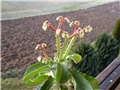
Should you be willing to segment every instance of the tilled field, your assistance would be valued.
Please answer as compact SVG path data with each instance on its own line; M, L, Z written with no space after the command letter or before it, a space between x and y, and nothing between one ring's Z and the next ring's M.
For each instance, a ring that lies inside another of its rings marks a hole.
M53 32L50 30L46 31L46 32L42 30L42 25L45 20L47 20L51 22L53 26L57 27L58 23L55 19L58 16L68 17L71 21L79 20L81 24L81 28L86 27L84 26L91 25L93 28L93 32L90 33L85 35L86 36L82 39L88 39L92 41L97 37L99 33L103 32L110 33L112 30L118 19L119 17L120 19L120 8L119 4L120 2L116 2L115 5L114 12L112 8L112 3L107 4L90 8L81 10L67 12L51 14L38 16L34 17L30 17L12 20L6 20L1 22L1 59L2 65L1 63L2 72L12 69L24 70L25 68L34 63L37 62L36 58L40 55L40 51L35 51L35 48L37 44L45 43L47 44L47 48L46 49L48 54L53 57L55 50L55 39L54 32ZM63 29L70 32L71 33L73 32L72 28L70 28L68 24L64 24L62 28ZM78 42L81 39L77 39Z

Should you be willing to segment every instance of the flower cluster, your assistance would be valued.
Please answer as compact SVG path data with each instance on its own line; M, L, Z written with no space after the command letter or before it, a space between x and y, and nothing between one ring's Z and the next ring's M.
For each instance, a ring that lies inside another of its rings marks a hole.
M70 21L68 18L64 17L66 18L64 18L61 16L60 16L55 19L59 21L58 27L56 28L55 29L49 21L45 21L43 24L42 28L44 29L42 30L46 30L45 31L49 28L55 32L57 31L58 34L58 32L62 33L62 37L65 38L71 38L77 35L79 35L81 39L84 35L84 31L87 32L91 32L92 31L92 27L89 25L82 29L83 28L77 27L81 24L80 23L79 21L72 21L71 24ZM72 35L69 36L69 33L61 29L61 27L63 23L64 22L68 22L69 24L70 22L69 26L72 27L73 26L74 27L74 31Z
M58 42L56 42L57 44L56 48L57 47L58 54L62 54L60 52L60 46L59 42L60 44L60 39L59 35L61 34L62 38L66 39L64 40L68 39L69 40L78 36L79 35L81 39L83 37L85 32L91 32L92 31L92 27L89 25L82 29L82 28L78 26L80 26L80 22L79 21L75 21L69 22L71 21L67 18L66 17L64 18L61 16L60 16L55 19L58 21L59 21L59 23L57 27L58 28L53 27L51 23L49 21L45 21L43 24L42 28L44 28L42 29L46 31L49 27L53 32L54 30L56 37L57 35L56 39L57 37L56 41ZM73 30L73 34L69 35L69 33L68 32L61 29L61 25L62 26L64 22L70 23L68 24L70 25L68 26L73 27L74 31ZM43 45L38 45L37 44L36 49L41 49L46 59L48 59L48 56L46 52L44 47L46 47L46 44L41 44ZM41 59L41 56L38 58L40 62ZM59 57L61 56L59 55L58 55ZM69 47L68 50L69 52ZM71 45L72 47L72 44Z

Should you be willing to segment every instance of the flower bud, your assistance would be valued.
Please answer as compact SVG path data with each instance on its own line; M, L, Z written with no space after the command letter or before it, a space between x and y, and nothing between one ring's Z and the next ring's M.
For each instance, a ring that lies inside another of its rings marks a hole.
M68 22L66 23L70 23L70 20L69 19L65 17L64 20Z
M43 24L42 28L45 32L47 30L48 26L48 21L45 21Z
M56 35L59 35L61 31L61 29L57 29L56 31Z
M69 25L71 28L73 26L74 22L73 20Z
M80 22L79 21L75 21L74 24L78 26L80 25Z
M48 59L44 58L42 59L42 63L47 64L47 60Z
M91 32L92 31L92 27L90 25L84 28L85 32Z
M58 16L56 19L57 21L61 19L63 19L63 17L62 16Z
M90 33L93 29L89 24L88 29L89 27L89 31Z
M37 58L38 62L42 61L42 56L40 56Z
M81 39L84 35L84 31L82 30L80 30L80 35L79 33L80 37Z
M69 33L65 31L62 33L62 37L65 38L69 38Z
M35 51L36 50L40 49L38 48L42 46L39 44L35 47Z
M78 33L79 34L82 29L79 27L76 31L76 33Z
M46 43L42 43L42 46L45 47L47 46Z
M89 32L87 28L86 27L83 29L85 32Z

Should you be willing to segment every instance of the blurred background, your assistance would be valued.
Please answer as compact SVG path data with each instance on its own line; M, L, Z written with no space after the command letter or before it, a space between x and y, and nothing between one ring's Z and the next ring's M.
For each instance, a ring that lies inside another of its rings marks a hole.
M98 6L96 5L101 5L107 3L113 2L113 6L110 7L113 7L114 6L114 2L120 0L2 0L1 7L2 7L1 12L2 10L1 17L2 15L2 20L14 19L17 18L28 17L32 16L43 15L52 13L65 12L75 10L81 9L85 9L91 7Z

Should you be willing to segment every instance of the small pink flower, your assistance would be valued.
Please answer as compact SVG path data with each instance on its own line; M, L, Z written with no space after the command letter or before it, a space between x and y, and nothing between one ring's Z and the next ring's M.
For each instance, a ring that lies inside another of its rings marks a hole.
M57 22L59 19L59 23L57 29L60 29L63 23L64 22L68 22L69 23L70 22L68 18L65 17L64 19L62 16L60 16L56 18Z
M40 56L37 58L38 62L42 61L43 57L41 56Z
M82 29L79 27L76 31L77 34L79 34Z
M80 22L79 21L75 21L74 24L78 26L80 25Z
M68 23L70 23L70 20L69 19L65 17L64 20Z
M48 27L55 32L56 32L56 29L51 25L53 24L49 23L49 21L45 21L43 24L42 28L44 28L42 29L46 31L48 28Z
M80 25L79 21L73 21L69 24L71 28L73 25L74 29L74 33L68 38L71 38L77 35L79 35L82 29L77 27Z
M55 19L58 21L59 19L59 21L63 19L63 17L61 16L59 16Z
M72 21L69 25L71 28L74 24L74 21Z
M44 43L40 44L42 45L38 44L35 48L35 50L41 49L46 47L47 45Z
M64 17L66 18L64 18L61 16L60 16L55 19L59 21L59 22L58 26L56 30L56 27L55 29L49 21L45 21L43 24L42 28L44 29L42 30L46 30L45 31L49 28L55 32L56 32L58 28L59 29L61 29L61 31L59 32L63 33L63 31L61 28L61 27L63 23L64 22L68 22L69 23L70 22L68 18Z
M39 63L40 62L47 64L47 59L41 56L40 55L37 59Z
M42 29L43 27L43 31L44 29L46 31L48 28L48 23L50 22L46 21L43 23Z
M85 32L91 32L92 31L92 27L89 25L84 28Z
M81 39L84 35L84 32L82 28L81 30L80 26L69 38L71 39L73 37L77 35L81 36L80 37Z
M62 37L68 39L69 37L69 33L65 31L62 33Z
M48 56L46 52L45 47L48 46L44 43L43 42L40 46L40 44L35 47L36 50L40 49L40 51L41 49L43 53L47 60L48 58Z
M42 43L43 48L44 47L47 47L46 43Z
M61 29L57 29L56 31L56 35L59 35L61 31Z
M74 32L76 32L77 28L80 24L79 21L72 21L69 25L71 28L73 26L74 28Z
M84 35L84 31L82 30L80 30L80 34L79 35L81 39Z
M35 50L37 50L42 46L38 44L35 48Z

